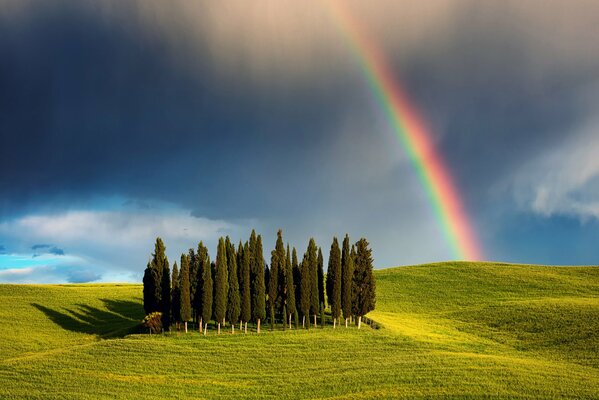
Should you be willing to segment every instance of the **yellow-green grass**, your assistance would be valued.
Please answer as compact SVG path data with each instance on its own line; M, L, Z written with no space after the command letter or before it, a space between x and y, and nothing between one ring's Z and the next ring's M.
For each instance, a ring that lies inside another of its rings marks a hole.
M315 398L593 398L599 397L599 267L549 267L478 263L443 263L377 271L377 309L368 316L381 324L382 329L327 329L282 331L216 336L213 330L206 338L196 333L163 335L131 334L142 316L141 285L54 285L22 286L0 285L0 398L227 398L232 397Z

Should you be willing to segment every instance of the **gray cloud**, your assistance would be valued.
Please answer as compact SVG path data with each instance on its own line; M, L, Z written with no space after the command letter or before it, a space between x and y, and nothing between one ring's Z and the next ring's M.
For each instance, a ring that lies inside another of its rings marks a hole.
M86 254L98 269L140 274L155 234L167 231L176 253L203 237L198 230L187 239L171 228L199 221L219 225L209 236L230 228L244 238L249 219L271 239L280 226L299 247L314 233L325 248L333 234L367 235L372 241L378 266L445 259L450 257L414 172L364 81L326 2L318 1L161 1L157 0L81 2L0 0L0 132L0 185L7 189L0 200L0 222L12 226L28 220L45 227L49 221L71 226L73 232L37 233L33 225L2 233L10 247L35 240L54 241L73 254ZM580 165L551 155L596 114L599 53L593 48L599 40L597 1L508 1L443 0L428 2L381 0L374 3L347 1L387 56L394 72L424 116L480 232L493 232L483 218L517 196L522 209L543 214L593 214L594 174L581 183L575 173L558 172L558 168L575 171ZM98 199L113 196L126 199L119 212L96 213ZM151 202L166 202L194 216L164 217L165 208ZM95 223L106 237L123 239L124 246L95 238ZM564 146L576 153L585 139ZM514 196L513 174L523 188ZM82 226L67 225L82 217ZM138 225L147 231L133 232Z

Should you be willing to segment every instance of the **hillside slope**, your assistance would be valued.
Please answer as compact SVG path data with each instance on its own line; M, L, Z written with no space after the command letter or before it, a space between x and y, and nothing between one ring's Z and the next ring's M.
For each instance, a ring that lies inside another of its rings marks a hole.
M442 263L377 271L377 309L369 316L382 324L383 329L327 329L242 335L201 336L196 333L164 335L129 335L143 315L140 285L48 285L26 286L0 285L0 398L216 398L220 397L415 398L556 398L591 398L599 396L598 334L599 330L599 267L553 267L463 263Z

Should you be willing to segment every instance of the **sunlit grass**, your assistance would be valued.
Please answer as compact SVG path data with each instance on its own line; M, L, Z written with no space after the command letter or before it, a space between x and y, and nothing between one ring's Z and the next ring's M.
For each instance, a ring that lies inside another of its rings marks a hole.
M281 331L217 336L213 330L205 337L195 332L165 335L129 334L143 316L140 285L0 286L0 398L217 398L221 397L322 398L467 398L553 398L557 397L590 398L599 396L598 336L599 328L599 269L452 263L377 271L377 310L369 316L383 326L380 330L351 328Z

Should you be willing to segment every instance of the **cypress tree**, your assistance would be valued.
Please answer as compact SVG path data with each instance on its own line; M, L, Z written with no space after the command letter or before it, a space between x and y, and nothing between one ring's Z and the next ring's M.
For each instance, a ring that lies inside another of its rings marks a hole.
M188 252L189 266L189 271L188 275L190 284L190 303L193 309L193 315L195 318L199 314L196 310L195 303L196 305L195 294L198 287L197 282L199 278L198 275L200 267L199 259L196 256L195 250L191 247ZM201 295L199 301L201 304Z
M247 333L247 323L252 318L251 307L250 272L250 267L249 246L247 241L242 249L240 244L240 250L239 254L242 254L241 260L242 270L240 277L241 301L241 319L245 324L245 333Z
M218 334L220 334L221 321L225 325L225 319L227 310L228 290L228 276L227 247L224 239L221 237L219 240L216 262L215 291L215 297L214 301L215 305L215 315L218 326Z
M162 280L161 285L162 293L161 297L162 305L162 321L163 329L170 331L170 320L171 304L170 269L168 260L165 255L162 276Z
M190 273L189 275L190 267L190 259L189 255L182 254L181 259L180 282L180 315L181 319L184 323L186 333L188 332L187 325L188 321L192 320L192 315L190 293Z
M353 261L351 257L349 245L349 237L346 233L343 243L341 258L341 305L346 328L348 324L348 320L351 315L352 309L352 293L353 271Z
M163 282L162 276L165 269L164 267L169 262L166 258L164 244L161 238L157 237L155 245L155 249L150 262L151 275L153 279L154 297L153 303L156 311L163 312L164 306L162 299L163 287L162 281ZM170 273L167 279L170 280ZM170 301L170 294L169 299Z
M207 332L208 323L210 320L212 315L213 297L213 287L212 270L210 260L208 256L204 261L202 269L203 276L202 279L203 286L202 287L202 321L204 325L204 336Z
M353 312L358 318L358 330L361 326L361 321L362 317L375 308L375 282L373 274L373 262L371 250L366 239L362 238L356 243L355 264L353 279Z
M308 317L308 325L309 323L309 316L311 300L311 287L309 266L309 262L307 253L305 253L302 261L300 266L301 276L299 285L300 287L300 309L302 316L302 328L306 327L306 317Z
M195 281L191 280L191 274L190 277L190 292L192 287L195 287L195 291L192 304L195 313L195 317L198 322L199 330L200 334L202 332L204 324L203 312L204 280L206 270L210 270L210 259L207 248L201 241L198 245L198 249L195 258L195 268L197 268L196 279ZM210 318L206 321L207 323Z
M286 262L285 267L287 272L285 276L286 278L286 310L288 315L289 321L289 327L291 330L291 321L292 315L296 314L296 305L295 290L293 269L291 259L289 245L288 243L286 254Z
M325 304L325 300L324 277L324 264L322 250L319 246L318 250L317 267L318 293L320 309L322 315L322 310L324 310Z
M265 318L265 292L264 269L264 260L263 255L262 240L260 235L258 235L253 249L251 250L252 256L254 274L255 278L253 283L254 285L252 306L253 316L257 324L257 333L260 333L260 326L261 320ZM255 232L252 230L252 236L255 237Z
M228 235L226 240L227 250L228 276L228 283L227 318L230 322L232 327L232 332L233 334L235 325L238 321L240 313L240 295L238 275L237 258L234 246L230 241Z
M341 288L342 284L341 279L341 257L339 245L336 237L334 237L332 243L329 257L326 281L327 295L329 305L331 309L331 315L333 319L334 328L341 313Z
M283 316L283 321L285 318L285 313L283 313L283 308L285 304L286 280L286 255L285 246L282 237L282 230L279 229L277 235L277 239L275 248L277 255L278 266L277 267L278 272L277 281L277 294L275 303L276 311Z
M301 311L301 284L300 286L301 278L301 269L298 263L297 253L295 247L293 247L292 254L292 269L293 279L295 290L295 300L296 310Z
M143 296L144 310L146 315L147 315L153 312L159 311L159 307L158 302L156 298L156 282L154 274L154 271L150 262L148 262L147 267L144 272L143 281Z
M318 266L317 247L313 238L311 238L309 242L308 250L309 270L309 277L311 286L310 291L310 311L313 315L314 321L314 327L317 328L317 316L320 310L319 294L318 275Z
M175 261L173 268L171 282L171 313L172 317L175 322L177 331L179 331L179 324L181 320L181 307L180 298L179 273L177 264ZM182 255L182 259L186 259L186 255Z
M278 283L279 275L278 271L279 265L278 254L275 249L271 253L271 261L270 270L268 276L268 303L270 312L270 316L271 330L275 329L274 328L275 322L275 310L277 301L278 291Z

